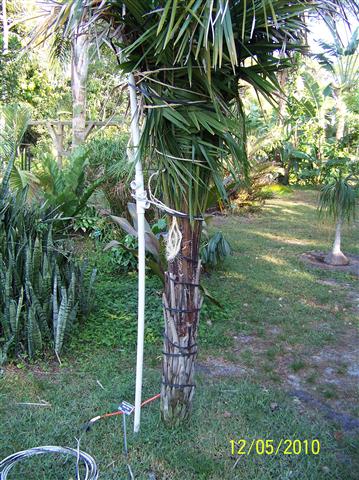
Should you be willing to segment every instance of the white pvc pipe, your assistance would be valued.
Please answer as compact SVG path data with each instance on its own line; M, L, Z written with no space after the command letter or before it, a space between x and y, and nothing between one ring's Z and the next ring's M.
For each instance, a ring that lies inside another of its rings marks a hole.
M135 183L136 199L136 207L138 223L138 320L137 343L136 377L135 398L134 431L136 434L140 428L141 403L142 387L143 365L144 337L145 296L145 222L146 194L144 189L144 185L142 167L138 148L140 140L139 117L137 98L135 87L135 80L132 72L128 77L131 114L131 131L133 154L133 158L136 163Z

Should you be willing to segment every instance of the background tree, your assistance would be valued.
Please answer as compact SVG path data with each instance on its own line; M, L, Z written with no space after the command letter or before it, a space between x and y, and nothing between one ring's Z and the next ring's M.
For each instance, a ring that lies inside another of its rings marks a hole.
M87 81L88 77L89 57L89 48L90 44L89 33L86 26L86 18L84 18L84 22L80 23L77 31L74 35L71 44L71 49L72 53L71 58L71 83L73 102L72 133L72 148L75 148L84 142L86 133L86 107L87 103L86 98Z
M335 100L336 99L337 118L336 141L341 140L344 135L347 115L346 95L357 88L359 77L359 54L358 50L359 44L359 27L354 31L347 44L344 44L336 29L334 20L329 17L327 22L334 41L330 43L321 41L319 44L324 51L316 56L324 68L331 74L332 80L330 84Z
M9 31L7 15L7 0L2 0L2 37L3 43L2 50L4 55L8 53L9 41Z

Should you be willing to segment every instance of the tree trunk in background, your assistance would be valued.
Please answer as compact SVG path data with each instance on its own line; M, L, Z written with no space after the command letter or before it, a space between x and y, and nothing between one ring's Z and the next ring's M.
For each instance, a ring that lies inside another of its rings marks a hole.
M3 54L7 54L8 53L9 43L9 32L7 16L7 0L2 0L2 14L3 34Z
M339 217L336 224L335 234L335 238L333 244L332 251L326 256L324 260L327 264L339 266L348 265L349 261L347 257L342 253L341 248L341 237L342 223L342 219Z
M317 154L317 158L321 164L322 160L323 162L323 148L325 144L326 139L326 135L325 131L326 127L326 122L325 113L326 113L324 105L323 105L319 108L318 115L318 124L320 128L319 136L318 137Z
M279 120L279 126L283 126L283 121L286 110L286 98L283 92L280 92L279 101L278 100ZM284 88L288 79L288 71L286 68L285 70L281 70L277 75L279 84L282 90L284 90Z
M337 105L337 114L338 120L336 134L336 140L339 141L343 138L345 129L346 113L346 106L341 94L340 93L336 95Z
M281 148L277 148L274 153L274 160L282 165L284 170L284 174L278 176L278 183L285 185L289 185L289 181L290 165L284 163L282 159ZM283 128L284 121L284 117L286 110L286 99L283 93L284 92L280 92L278 103L278 124L279 128ZM277 73L278 83L283 90L288 78L288 70L283 70Z
M290 176L290 173L291 163L289 159L288 162L284 167L284 174L280 176L278 180L281 185L288 186L290 182L289 180Z
M196 221L192 225L188 219L181 219L179 223L182 234L182 241L181 250L175 260L169 263L165 278L165 287L163 295L164 317L165 322L161 401L161 412L164 422L170 425L176 425L187 419L190 413L195 388L194 383L194 368L197 351L197 336L200 311L202 304L202 296L199 288L200 270L199 251L200 247L201 223Z
M73 149L85 142L86 133L86 87L88 75L89 55L89 37L87 32L80 28L78 33L73 40L72 45L71 79L73 107L72 134L72 147Z

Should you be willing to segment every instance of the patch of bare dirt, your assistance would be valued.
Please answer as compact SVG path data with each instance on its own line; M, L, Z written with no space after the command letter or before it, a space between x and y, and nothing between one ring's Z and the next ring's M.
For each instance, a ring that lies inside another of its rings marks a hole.
M359 359L358 332L353 328L347 328L344 334L337 338L336 344L313 351L306 351L306 347L297 347L275 340L282 331L277 327L271 327L264 338L255 334L247 335L242 334L234 336L235 345L231 353L231 361L221 358L208 357L198 364L198 372L215 377L230 377L255 378L264 385L275 385L279 380L290 396L297 398L303 409L314 406L320 410L325 417L338 423L343 430L359 429L359 420L356 416L357 400L359 380ZM264 369L265 363L269 363L266 353L269 348L281 344L281 352L270 362L271 368L270 372ZM240 355L242 351L250 351L253 356L253 367L248 368ZM293 363L299 354L305 359L303 367L293 370ZM276 382L272 381L274 374L277 378Z
M348 302L351 306L351 308L354 312L359 314L359 289L353 287L350 283L340 282L334 279L328 279L324 280L317 280L317 283L330 287L334 289L342 289L346 291L347 295Z
M240 376L246 375L250 370L236 363L230 362L222 358L217 358L209 357L202 362L196 362L196 370L202 373L215 377Z
M340 271L350 273L355 275L359 277L359 255L347 254L346 255L350 262L349 265L341 266L333 266L328 264L324 262L324 258L326 254L322 252L309 252L301 255L300 257L302 261L309 265L327 270L334 271Z
M7 364L3 369L3 374L8 375L16 375L21 378L22 377L26 379L30 371L36 378L49 378L50 376L52 382L57 383L56 375L62 374L66 369L60 367L58 363L54 360L49 360L48 363L38 364L32 364L24 362L12 363Z

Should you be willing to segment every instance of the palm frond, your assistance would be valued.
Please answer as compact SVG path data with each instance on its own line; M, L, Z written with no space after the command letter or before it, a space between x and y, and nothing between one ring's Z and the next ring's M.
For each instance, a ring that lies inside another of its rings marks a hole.
M355 216L357 205L357 190L351 185L349 177L344 178L340 176L335 177L321 188L319 199L319 212L323 215L325 215L335 220L340 219L344 220L345 219L349 222Z
M30 119L30 112L28 108L18 104L14 105L7 105L2 108L0 112L0 116L3 124L0 133L0 165L5 167L1 185L0 187L1 195L3 195L8 189L11 173L13 170L16 156L18 152L18 148L29 123Z
M161 172L158 176L166 203L170 206L195 216L205 209L208 186L214 185L225 200L226 194L222 182L223 172L245 177L248 167L242 100L238 82L246 82L271 102L275 102L279 86L274 73L288 66L286 58L293 52L305 49L304 39L307 28L303 19L305 13L319 6L310 1L256 0L247 1L199 0L162 0L156 4L148 0L114 0L107 2L98 0L58 2L52 0L44 24L38 29L37 36L45 38L58 32L67 37L78 34L78 29L109 25L111 44L121 50L120 67L124 73L133 72L136 78L136 88L144 119L140 148L143 156ZM333 1L324 3L334 9Z

